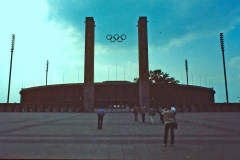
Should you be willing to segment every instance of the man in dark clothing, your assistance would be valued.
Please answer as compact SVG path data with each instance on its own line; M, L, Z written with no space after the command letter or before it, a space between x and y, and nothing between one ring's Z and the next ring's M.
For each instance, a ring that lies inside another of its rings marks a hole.
M133 109L134 114L135 118L135 121L138 121L138 107L135 105Z
M97 113L98 119L98 129L102 130L100 129L102 129L103 118L105 114L104 109L98 109Z
M142 120L143 124L145 121L145 114L147 110L145 106L142 106L141 108Z
M158 112L160 116L160 120L163 124L164 122L164 118L163 113L162 115L163 110L160 106L158 111L160 112Z

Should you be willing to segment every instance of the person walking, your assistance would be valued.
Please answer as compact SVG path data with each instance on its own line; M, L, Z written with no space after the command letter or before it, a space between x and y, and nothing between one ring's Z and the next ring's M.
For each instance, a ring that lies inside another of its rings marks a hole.
M145 121L145 116L146 110L147 112L146 106L142 106L141 108L142 120L143 124Z
M160 106L158 109L159 117L160 115L160 120L163 124L164 122L164 118L163 113L162 115L163 110Z
M150 107L149 112L149 113L151 124L154 124L154 120L155 112L152 107L151 109Z
M102 108L98 109L97 113L98 119L98 129L102 130L103 122L103 118L105 114L104 109L100 109Z
M135 117L135 121L138 121L138 107L135 105L133 108L134 115Z
M169 106L168 106L163 110L162 114L164 115L165 127L164 141L163 146L166 146L167 145L168 133L170 129L171 137L171 145L174 145L174 128L176 128L176 120L175 118L176 112L170 109L172 108Z

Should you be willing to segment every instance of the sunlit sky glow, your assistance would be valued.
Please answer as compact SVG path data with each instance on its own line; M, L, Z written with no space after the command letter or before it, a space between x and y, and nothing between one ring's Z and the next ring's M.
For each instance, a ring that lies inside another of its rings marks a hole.
M240 61L240 1L232 0L188 0L184 1L174 0L149 0L147 1L139 0L38 0L0 0L0 20L1 24L0 31L0 103L6 103L7 97L10 63L11 38L12 34L16 35L12 74L10 102L20 102L20 89L36 86L45 85L46 61L49 60L49 74L48 84L77 83L83 83L84 77L85 17L94 17L96 26L95 31L95 82L100 82L110 80L124 80L133 81L134 77L138 77L138 42L137 23L139 16L147 16L148 22L149 70L160 69L179 80L181 84L186 84L185 59L188 59L189 69L189 81L190 85L194 85L208 87L213 87L216 92L215 97L216 102L226 102L222 56L220 46L219 33L223 31L225 42L225 52L227 76L230 102L239 102ZM121 43L112 43L106 40L106 34L127 34L127 39ZM117 67L117 77L116 74L116 65Z

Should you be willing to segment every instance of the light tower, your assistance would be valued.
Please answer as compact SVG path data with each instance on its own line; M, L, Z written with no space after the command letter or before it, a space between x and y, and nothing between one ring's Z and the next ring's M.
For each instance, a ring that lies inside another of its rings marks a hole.
M47 87L48 75L48 69L49 61L47 60L46 73L46 85Z
M185 63L186 71L187 85L189 84L188 81L188 64L187 59L185 59Z
M223 63L224 73L225 83L226 97L227 103L229 103L228 96L228 94L227 82L226 73L225 63L224 48L224 40L223 33L220 33L220 41L222 53L223 59Z
M9 82L8 91L7 103L9 103L10 90L11 82L11 77L12 63L13 54L15 42L15 34L12 34L12 38L11 53L10 68L9 78Z

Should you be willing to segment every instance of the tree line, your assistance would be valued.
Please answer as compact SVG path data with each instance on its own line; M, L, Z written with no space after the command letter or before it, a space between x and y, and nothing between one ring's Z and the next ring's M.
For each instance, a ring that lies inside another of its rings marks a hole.
M157 70L150 70L149 75L149 81L152 83L160 84L161 83L165 83L178 84L179 82L179 80L177 80L173 77L169 77L171 76L169 74L164 72L160 69L155 69ZM134 82L138 83L139 79L140 78L135 77L137 78L134 78Z

